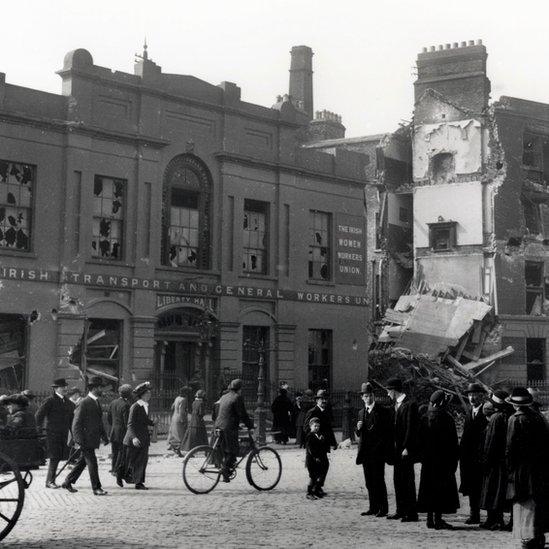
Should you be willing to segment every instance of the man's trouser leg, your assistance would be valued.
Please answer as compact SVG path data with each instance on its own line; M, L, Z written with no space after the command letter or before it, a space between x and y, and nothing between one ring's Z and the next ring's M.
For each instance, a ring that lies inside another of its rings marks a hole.
M57 470L58 465L60 460L51 458L50 457L49 461L46 480L46 484L53 482L54 482Z
M86 465L87 465L91 483L93 491L101 488L101 483L99 479L97 459L95 453L95 449L82 449Z

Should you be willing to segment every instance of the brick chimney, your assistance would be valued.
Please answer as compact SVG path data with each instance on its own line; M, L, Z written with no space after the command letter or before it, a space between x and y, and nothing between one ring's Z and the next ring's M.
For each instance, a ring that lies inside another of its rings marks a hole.
M487 51L481 40L472 41L448 44L423 48L423 52L418 55L417 61L418 77L415 83L415 99L416 103L427 89L431 89L439 93L457 106L475 113L481 113L488 105L490 90L490 82L486 74Z
M332 112L325 110L315 112L315 118L309 124L307 135L307 140L311 142L334 139L341 139L345 137L345 132L346 128L343 126L341 116Z
M304 111L312 120L313 116L313 77L312 62L313 52L311 48L307 46L302 45L292 47L291 52L291 60L289 84L289 94L295 106Z

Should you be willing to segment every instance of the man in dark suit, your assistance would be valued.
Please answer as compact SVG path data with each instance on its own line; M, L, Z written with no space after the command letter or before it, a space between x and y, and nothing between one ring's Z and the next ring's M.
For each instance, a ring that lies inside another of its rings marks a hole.
M135 489L142 490L148 489L144 484L150 443L151 439L149 431L149 427L154 425L154 421L149 418L149 402L152 395L150 382L145 382L138 385L133 392L137 400L130 408L126 432L123 441L124 446L128 448L127 465L131 471L133 479L135 483ZM122 480L117 470L117 484L122 487Z
M466 392L471 408L466 415L460 445L460 465L461 481L460 492L464 495L469 497L470 509L470 517L466 520L466 524L480 524L480 501L483 482L483 471L482 460L485 430L488 422L482 410L486 394L484 387L478 383L470 383Z
M419 429L419 416L417 403L403 392L403 384L400 378L390 378L387 383L387 391L394 404L394 483L396 502L396 513L389 515L387 519L399 519L403 522L418 522L414 464L417 457L417 441Z
M122 384L118 390L120 397L112 401L109 407L107 414L108 421L111 426L109 434L111 445L112 454L111 459L111 472L115 474L117 470L119 462L123 459L124 451L123 442L127 427L129 412L132 403L131 401L132 387L127 384Z
M35 417L38 430L40 431L45 428L46 435L47 455L49 462L46 480L46 488L55 489L59 487L55 482L58 464L62 460L67 460L69 456L68 441L68 437L72 422L74 413L74 405L67 397L68 385L64 379L60 378L52 382L53 395L45 399L37 411Z
M218 413L215 422L214 427L221 430L221 441L224 454L223 460L222 473L224 482L230 482L230 477L231 469L235 462L239 451L239 443L238 436L240 423L245 424L248 429L253 433L253 421L247 414L243 397L241 396L242 382L239 378L230 382L229 387L229 391L220 398Z
M72 470L66 477L62 487L72 493L78 491L72 486L77 480L87 465L94 495L102 496L108 493L102 489L99 477L97 459L94 451L99 448L101 441L108 445L108 439L104 429L102 407L98 399L102 395L103 387L103 381L101 377L92 377L88 383L89 393L80 403L75 411L72 426L72 431L75 447L80 448L81 454Z
M332 426L331 414L327 407L328 402L326 390L321 389L317 391L316 400L316 405L307 412L304 424L304 432L306 436L310 433L310 423L312 418L317 418L320 423L319 433L323 438L327 447L327 454L330 450L330 447L337 450L337 443ZM321 478L317 482L315 495L318 497L323 497L327 495L323 488L329 467L329 461L324 470Z
M356 463L363 466L365 482L369 497L369 510L361 513L362 516L374 515L378 517L386 516L388 511L387 491L384 477L385 465L391 451L392 438L391 411L376 403L373 388L370 383L363 383L361 389L361 396L365 407L359 411L356 432L359 439Z

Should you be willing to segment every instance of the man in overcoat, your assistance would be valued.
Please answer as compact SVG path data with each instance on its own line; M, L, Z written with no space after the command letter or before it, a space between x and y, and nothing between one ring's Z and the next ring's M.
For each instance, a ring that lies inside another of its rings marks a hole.
M89 393L76 408L72 425L72 431L75 447L80 448L81 453L73 469L64 480L62 487L72 493L77 491L72 485L77 481L87 465L94 495L100 496L108 494L102 488L99 477L97 459L94 451L99 448L101 440L106 445L108 440L103 423L103 413L99 398L102 394L104 385L101 377L95 376L88 383Z
M132 404L131 398L132 392L132 388L129 384L124 384L119 387L119 397L111 402L107 413L107 417L110 427L109 437L111 444L111 472L116 473L119 462L123 460L124 452L124 447L123 442L126 431L128 421L129 411Z
M136 490L145 490L149 489L144 485L147 464L148 462L148 453L151 439L149 431L149 427L154 425L154 421L149 418L149 402L152 395L150 383L145 382L138 385L133 392L135 396L138 400L130 406L127 428L123 441L124 446L128 448L127 465L131 471ZM117 484L122 487L122 480L117 471Z
M385 468L385 462L390 459L393 432L390 410L376 402L372 385L364 382L361 387L361 396L365 406L359 411L356 432L358 439L358 450L356 460L357 465L362 465L364 474L365 482L369 497L369 509L360 515L364 516L374 515L380 517L386 516L388 511L388 503L384 472Z
M530 407L534 397L523 387L515 387L509 399L516 412L509 418L507 434L506 455L509 478L507 496L513 505L513 537L521 542L523 548L542 549L545 545L545 533L549 531L549 429L542 416Z
M417 402L404 393L402 380L398 378L390 378L387 383L387 393L394 403L394 483L396 502L396 512L386 518L394 520L399 519L403 522L418 522L417 510L414 463L417 458L417 442L419 426L419 415Z
M55 481L58 466L60 461L67 460L69 456L68 439L74 413L75 406L67 397L68 385L64 378L58 378L52 384L53 394L44 401L37 411L35 417L38 430L45 429L46 438L47 456L49 459L48 469L46 479L46 488L54 489L59 488Z
M465 524L480 524L480 500L483 482L483 476L482 457L485 431L487 424L487 420L482 411L482 407L486 394L484 387L478 383L470 383L466 392L471 407L466 414L460 445L460 467L461 479L460 492L464 495L469 497L470 509L470 515Z
M240 423L243 423L251 432L253 429L253 420L249 417L245 407L245 403L241 394L242 390L242 382L239 378L230 382L229 387L229 391L220 398L218 413L215 421L214 428L221 430L221 441L224 454L223 460L222 473L224 482L230 482L230 471L236 460L239 450L239 441L238 436Z

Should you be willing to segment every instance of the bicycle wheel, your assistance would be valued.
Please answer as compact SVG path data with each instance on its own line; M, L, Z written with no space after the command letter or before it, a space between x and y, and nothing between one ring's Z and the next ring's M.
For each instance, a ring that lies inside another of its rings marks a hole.
M273 489L278 483L281 477L282 467L280 456L275 450L269 447L261 447L251 452L248 457L246 465L246 476L249 483L258 490L264 491Z
M215 455L216 453L212 447L204 445L193 448L184 458L182 473L184 482L187 488L192 492L196 494L206 494L213 490L219 481L221 472L219 467L216 463Z
M4 539L16 524L22 511L25 495L25 483L17 466L12 459L0 453L0 540Z

